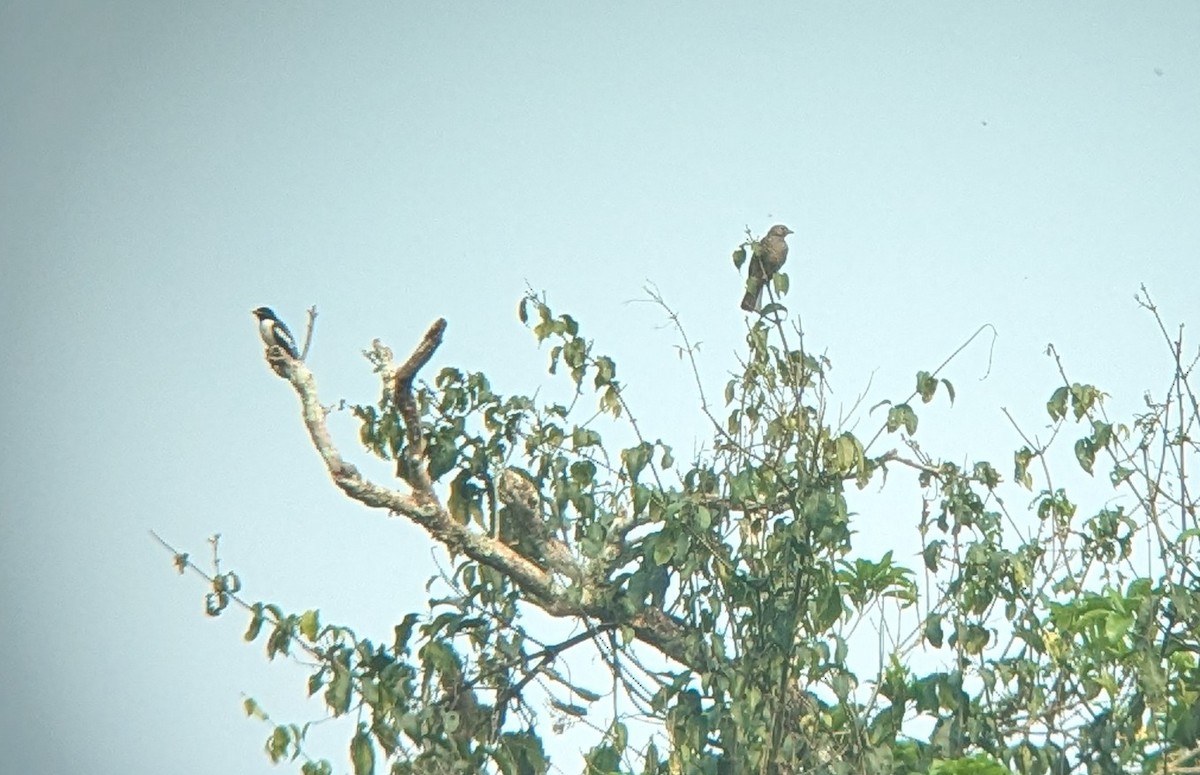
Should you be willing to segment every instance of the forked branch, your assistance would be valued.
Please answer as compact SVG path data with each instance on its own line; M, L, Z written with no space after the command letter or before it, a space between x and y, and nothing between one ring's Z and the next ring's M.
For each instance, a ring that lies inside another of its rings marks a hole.
M432 325L410 357L396 371L393 378L394 399L406 425L410 455L416 455L408 469L412 493L401 492L365 479L356 467L343 458L328 430L326 409L321 405L314 376L305 363L286 359L277 363L282 376L288 380L300 399L303 422L335 485L351 498L364 505L412 520L455 555L460 553L503 574L517 586L530 601L552 616L582 618L605 625L625 625L631 627L638 638L672 659L694 669L703 669L704 661L696 646L703 638L677 618L651 607L629 614L614 606L601 586L567 589L561 579L493 536L473 530L453 517L437 495L424 465L419 412L413 391L413 382L419 369L430 360L444 333L446 322L440 319Z

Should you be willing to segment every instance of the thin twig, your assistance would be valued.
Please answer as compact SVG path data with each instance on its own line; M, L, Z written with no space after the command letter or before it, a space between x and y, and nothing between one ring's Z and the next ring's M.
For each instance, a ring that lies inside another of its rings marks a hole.
M306 360L309 352L315 328L315 322L318 315L316 306L314 305L307 310L307 318L306 331L303 348L300 355L300 360Z

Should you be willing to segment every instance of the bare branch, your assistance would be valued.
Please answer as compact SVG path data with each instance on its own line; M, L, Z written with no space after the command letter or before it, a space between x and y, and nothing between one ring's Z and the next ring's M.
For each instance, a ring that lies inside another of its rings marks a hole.
M307 319L306 332L303 347L300 356L300 360L306 360L309 352L315 328L315 321L318 315L315 304L307 310Z

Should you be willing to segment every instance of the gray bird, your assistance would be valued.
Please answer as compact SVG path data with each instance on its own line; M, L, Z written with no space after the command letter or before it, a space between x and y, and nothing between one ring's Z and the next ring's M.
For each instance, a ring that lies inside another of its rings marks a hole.
M747 291L741 302L741 308L749 313L761 310L763 292L766 285L787 260L788 246L785 240L786 236L794 232L780 223L771 227L766 236L758 242L750 261L748 269Z

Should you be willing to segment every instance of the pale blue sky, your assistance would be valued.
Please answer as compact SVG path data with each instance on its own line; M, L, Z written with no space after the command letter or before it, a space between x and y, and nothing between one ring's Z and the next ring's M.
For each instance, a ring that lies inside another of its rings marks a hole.
M791 225L791 305L803 315L810 345L830 352L840 399L850 401L874 373L873 399L907 396L916 369L932 367L984 322L1000 331L988 380L986 347L974 347L952 370L961 406L929 414L956 428L942 436L951 455L983 446L1006 474L1016 439L998 411L1006 405L1037 429L1056 374L1041 350L1054 341L1079 379L1101 384L1126 411L1165 382L1157 331L1131 298L1144 281L1172 321L1200 324L1200 4L1037 3L439 3L417 4L0 2L0 445L0 606L11 670L0 695L0 755L13 772L232 772L274 772L260 751L267 729L240 715L240 691L253 695L283 720L303 720L303 672L240 642L245 617L204 618L199 582L176 577L147 528L203 557L208 534L223 533L225 562L241 574L250 597L308 609L383 637L405 611L422 607L430 544L416 528L348 504L329 483L302 434L293 394L264 366L249 309L268 303L298 330L310 303L322 312L310 361L326 399L372 400L377 389L359 353L376 336L404 352L436 316L450 321L436 364L487 370L499 391L534 391L546 360L513 315L526 281L570 313L616 358L648 434L674 441L684 460L705 436L691 380L657 309L633 303L653 280L703 345L704 380L717 396L744 329L740 281L727 258L747 225L761 234L774 221ZM340 419L343 449L360 462L352 423ZM886 517L907 527L916 513Z

